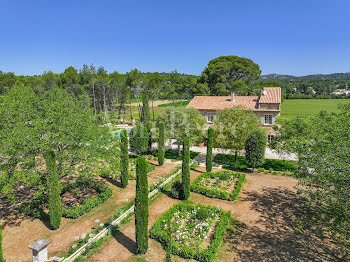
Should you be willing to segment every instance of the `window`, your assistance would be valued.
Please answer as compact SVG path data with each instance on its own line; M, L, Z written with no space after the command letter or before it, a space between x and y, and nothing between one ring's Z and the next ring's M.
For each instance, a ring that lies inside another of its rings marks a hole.
M266 125L272 125L272 115L265 115L264 118L265 122L263 123Z
M272 135L268 135L267 138L267 143L270 144L271 144L274 136Z
M207 121L209 122L213 122L215 120L216 116L216 114L214 113L207 113Z

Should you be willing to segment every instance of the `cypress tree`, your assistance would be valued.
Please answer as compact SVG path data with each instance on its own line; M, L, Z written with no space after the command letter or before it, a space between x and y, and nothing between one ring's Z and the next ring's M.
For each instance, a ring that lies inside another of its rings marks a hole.
M128 185L128 178L129 174L128 170L129 166L129 159L128 146L128 142L127 133L125 129L121 131L121 174L120 179L121 177L121 183L124 188Z
M183 141L183 153L182 172L182 194L183 194L182 198L183 200L187 200L189 198L190 194L190 155L189 142L189 138L187 137L185 137Z
M166 248L166 255L165 262L171 262L172 245L171 226L171 219L169 218L167 223L168 225L167 233Z
M213 129L210 127L209 126L208 133L207 151L206 160L206 170L207 172L211 172L212 170L212 157L213 139Z
M61 200L60 191L60 185L59 176L57 170L55 154L53 150L48 150L45 156L47 172L48 174L48 195L50 224L54 230L55 229L59 228L61 222L62 212Z
M130 140L130 146L131 150L138 154L143 154L147 152L148 148L149 135L147 130L143 124L138 124L138 125L131 129L130 136L129 134Z
M3 257L2 244L2 227L0 223L0 262L5 262L4 255Z
M137 249L137 253L142 254L146 254L148 247L148 218L149 214L148 205L148 193L147 170L147 163L145 157L141 156L142 157L138 157L136 164L136 185L135 208L135 232Z
M253 166L253 169L258 166L263 164L264 162L265 151L266 143L266 137L265 133L261 130L253 130L248 136L245 146L245 151L246 159L249 164Z
M159 125L159 133L158 150L158 162L160 166L163 165L164 161L165 153L165 126L163 122L160 122Z

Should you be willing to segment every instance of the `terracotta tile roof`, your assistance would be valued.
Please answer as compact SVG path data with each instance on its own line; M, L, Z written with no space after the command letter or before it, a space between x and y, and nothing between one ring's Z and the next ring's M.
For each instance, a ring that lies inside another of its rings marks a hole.
M234 102L231 102L231 96L195 96L187 106L187 108L195 108L199 110L221 110L227 108L231 108L237 106L243 106L249 109L255 109L257 106L258 97L256 96L235 96Z
M259 101L259 103L281 103L281 88L277 87L270 87L268 88L266 87L262 90L261 95Z

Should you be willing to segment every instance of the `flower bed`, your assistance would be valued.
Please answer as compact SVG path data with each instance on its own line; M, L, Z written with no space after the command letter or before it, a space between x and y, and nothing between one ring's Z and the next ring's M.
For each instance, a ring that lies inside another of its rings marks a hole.
M225 200L233 200L237 199L241 191L242 185L245 180L245 174L229 171L220 171L218 172L210 172L204 173L197 177L197 179L192 183L191 187L191 191L199 193L212 198L217 198Z
M206 206L199 204L195 206L189 204L181 203L175 205L161 216L154 224L150 232L151 238L155 239L164 245L167 244L168 235L170 230L172 243L171 248L172 254L180 256L187 259L195 259L199 261L214 261L219 247L222 241L231 216L230 212L224 212L221 208L210 206ZM167 225L170 220L171 226Z
M67 202L62 201L63 208L62 209L62 216L69 218L76 218L90 211L95 207L106 201L112 194L112 189L106 187L99 183L94 181L84 180L77 180L76 182L69 184L65 185L61 192L61 196L63 196L68 192L74 195L77 189L92 189L91 191L96 194L90 198L86 198L80 201L65 203ZM48 215L43 211L47 206L48 201L47 199L47 195L43 195L39 197L34 199L29 203L22 205L21 210L27 214L34 217L43 218Z

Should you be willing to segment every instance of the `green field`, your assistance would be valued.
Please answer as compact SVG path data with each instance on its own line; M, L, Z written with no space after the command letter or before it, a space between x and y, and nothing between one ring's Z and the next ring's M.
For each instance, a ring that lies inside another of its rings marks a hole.
M329 112L338 112L338 104L350 104L350 99L289 99L285 99L281 106L281 116L309 115L316 114L322 110Z

